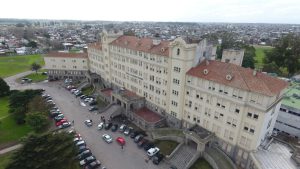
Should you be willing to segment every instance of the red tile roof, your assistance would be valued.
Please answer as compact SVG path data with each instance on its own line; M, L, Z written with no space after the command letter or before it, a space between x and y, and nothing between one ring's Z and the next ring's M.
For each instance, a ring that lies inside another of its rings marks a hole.
M105 88L107 89L102 89L101 92L105 95L109 97L112 95L113 89L109 88Z
M253 72L255 71L249 68L244 68L234 64L230 63L226 63L218 61L212 61L212 60L208 62L208 65L205 60L199 65L195 67L190 69L186 74L189 75L222 84L228 86L262 94L269 96L273 96L279 94L282 90L288 86L288 83L282 80L272 77L258 71L254 77ZM226 77L229 73L233 79L227 81ZM204 69L208 69L208 72L205 76Z
M134 112L137 115L142 118L146 121L152 123L157 122L163 118L158 114L152 111L145 107L144 107L142 108L141 108Z
M94 42L96 43L92 43L88 45L88 48L93 48L98 50L102 50L102 43L98 42Z
M87 58L87 53L74 53L60 52L56 52L52 51L54 52L50 52L44 56L47 57L63 57L67 58L65 57L76 58Z
M159 41L161 42L157 45L153 45L153 39L149 38L140 38L133 36L126 36L125 35L118 37L118 38L110 43L112 45L130 49L132 50L141 51L143 52L155 54L163 56L169 56L169 41Z

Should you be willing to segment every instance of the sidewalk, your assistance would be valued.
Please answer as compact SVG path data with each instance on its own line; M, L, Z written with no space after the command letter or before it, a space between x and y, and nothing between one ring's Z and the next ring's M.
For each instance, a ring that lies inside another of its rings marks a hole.
M15 150L21 147L23 145L20 144L18 144L13 146L0 150L0 155L4 154L11 151Z

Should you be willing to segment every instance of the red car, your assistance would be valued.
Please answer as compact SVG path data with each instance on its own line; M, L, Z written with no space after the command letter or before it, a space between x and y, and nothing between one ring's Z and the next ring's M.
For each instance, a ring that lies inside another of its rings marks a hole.
M56 126L60 126L61 125L65 122L67 122L67 120L65 119L63 119L61 120L57 122L56 121Z
M121 146L125 145L125 143L126 143L124 138L120 137L117 137L116 140Z

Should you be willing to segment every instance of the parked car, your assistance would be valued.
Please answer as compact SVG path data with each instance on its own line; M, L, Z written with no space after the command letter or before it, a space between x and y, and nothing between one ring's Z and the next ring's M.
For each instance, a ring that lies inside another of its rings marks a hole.
M54 118L59 115L63 113L57 112L50 112L50 117L53 118Z
M71 123L69 122L65 122L63 123L59 126L57 127L61 129L67 128L71 126Z
M127 127L129 128L126 128L125 132L124 130L124 135L128 136L133 130L133 128L131 127Z
M119 129L120 132L124 132L126 129L126 125L124 124L122 124Z
M97 127L99 131L100 130L104 127L104 122L100 122Z
M84 99L88 97L86 95L82 95L81 94L80 99Z
M78 155L77 154L77 159L80 160L82 160L86 158L87 157L91 156L92 154L90 150L86 150L84 151Z
M141 139L137 144L139 147L144 147L142 146L148 142L149 141L145 139Z
M133 131L132 133L131 131L130 137L133 138L134 138L138 135L139 135L140 132L138 131Z
M64 115L63 114L59 114L53 118L56 120L61 119L59 118L63 119L64 117ZM60 121L61 120L59 120L59 121Z
M110 143L113 141L112 137L111 136L107 134L103 134L102 137L105 142Z
M90 112L98 110L98 108L94 106L93 106L89 108L89 111L92 111Z
M86 169L94 169L98 168L101 164L99 160L95 160L97 161L94 161L89 164L84 168ZM103 168L102 167L102 169L103 169Z
M83 140L81 137L77 137L73 139L73 140L75 144L78 142Z
M118 138L116 139L117 143L118 143L122 146L125 145L126 142L124 138L120 137L116 137Z
M94 156L90 156L88 157L87 157L83 160L80 161L80 165L83 166L87 165L94 161L96 161L96 157Z
M57 116L53 119L57 122L63 119L67 119L62 116Z
M138 143L141 139L142 140L144 136L141 134L137 135L134 139L134 142Z
M143 147L145 151L147 151L151 148L155 147L155 146L152 142L148 142L146 143L145 143Z
M31 83L32 81L32 79L26 78L22 78L21 81L22 84L27 83Z
M78 147L78 152L79 154L86 150L89 150L89 148L88 148L84 145Z
M88 104L91 106L97 105L97 102L95 101L93 101Z
M89 127L93 125L93 123L91 119L87 119L89 120L85 120L84 123L85 125Z
M105 130L109 130L112 126L112 125L111 121L110 123L105 123Z
M74 145L78 146L78 147L83 145L86 146L86 144L84 140L80 140L82 141L79 141Z
M111 128L111 131L114 132L118 130L118 124L114 124Z
M65 119L63 119L55 123L55 124L57 127L61 125L66 122L68 121Z
M156 153L158 154L154 155L153 159L152 157L152 162L157 165L163 160L164 156L164 155L160 153Z
M155 148L151 148L147 151L147 155L151 157L153 156L161 150L157 147L153 147Z

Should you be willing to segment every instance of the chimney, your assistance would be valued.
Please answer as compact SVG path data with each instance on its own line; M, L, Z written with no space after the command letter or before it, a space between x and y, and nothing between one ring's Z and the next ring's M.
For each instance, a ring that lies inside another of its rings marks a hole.
M210 65L209 64L209 60L206 59L206 66Z
M253 76L256 76L257 72L257 70L255 68L253 71Z

